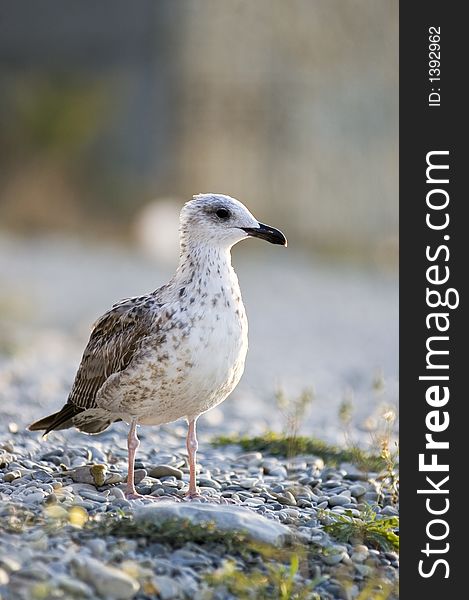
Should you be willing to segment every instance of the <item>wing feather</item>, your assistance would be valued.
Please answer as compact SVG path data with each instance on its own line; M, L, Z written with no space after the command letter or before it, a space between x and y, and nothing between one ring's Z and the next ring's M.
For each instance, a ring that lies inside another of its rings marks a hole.
M96 394L108 378L113 374L123 370L129 365L136 351L145 337L156 331L159 310L160 306L151 295L122 300L116 304L112 308L96 321L86 347L70 394L67 403L83 409L96 408Z

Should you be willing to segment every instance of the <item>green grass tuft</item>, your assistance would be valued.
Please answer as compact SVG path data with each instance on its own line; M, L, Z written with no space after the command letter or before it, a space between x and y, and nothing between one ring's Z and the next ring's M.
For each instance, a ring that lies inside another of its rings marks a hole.
M244 451L257 451L276 456L288 457L305 454L320 456L327 464L336 466L344 462L349 462L355 464L365 471L379 472L386 467L386 463L382 456L369 453L357 447L343 448L325 442L316 438L304 436L287 436L273 432L267 432L262 435L253 437L233 435L227 436L219 436L213 439L211 443L215 446L239 445Z
M324 526L324 530L337 540L346 543L352 540L358 540L362 543L383 551L394 551L399 552L399 536L397 532L399 529L399 518L396 516L391 517L379 515L370 507L362 513L360 517L354 517L348 510L343 514L335 514L329 511L318 516L328 521Z

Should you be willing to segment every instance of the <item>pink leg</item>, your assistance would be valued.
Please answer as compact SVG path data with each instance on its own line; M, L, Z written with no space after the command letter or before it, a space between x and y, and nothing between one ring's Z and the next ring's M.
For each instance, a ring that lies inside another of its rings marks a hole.
M198 447L196 432L196 419L189 420L188 432L186 442L189 459L190 478L188 491L186 497L193 498L201 496L198 492L196 484L196 454Z
M137 420L133 419L131 423L128 439L128 469L127 486L126 495L128 499L143 497L137 493L134 482L134 471L135 455L140 443L139 439L138 439L136 430L137 424Z
M128 437L128 465L127 488L125 493L126 499L144 499L154 501L160 501L166 499L162 497L157 497L150 495L141 495L136 490L134 480L134 475L135 455L140 443L136 431L137 419L132 420Z

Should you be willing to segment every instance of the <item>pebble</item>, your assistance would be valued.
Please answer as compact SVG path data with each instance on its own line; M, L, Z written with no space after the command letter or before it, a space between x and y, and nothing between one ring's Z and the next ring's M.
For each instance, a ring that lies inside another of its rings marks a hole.
M99 557L104 555L106 550L106 544L105 540L99 538L95 538L88 541L87 546L96 557Z
M75 578L73 578L67 575L58 575L55 579L55 581L59 588L60 588L69 594L73 597L80 597L91 598L93 594L92 588L85 583Z
M107 598L111 598L114 600L130 600L138 591L140 587L138 581L124 572L113 566L110 566L96 559L89 557L81 557L75 560L75 569L79 578L92 585L98 593Z
M5 586L9 583L9 579L10 579L8 574L4 569L0 567L0 586Z
M366 489L363 485L359 484L355 484L351 486L350 486L349 490L351 494L353 497L358 498L362 496L366 493Z
M105 483L107 471L107 466L103 464L96 464L90 465L79 466L65 473L71 477L74 482L79 483L83 483L95 486L101 486Z
M335 496L331 496L328 500L329 505L333 507L340 506L342 506L349 503L349 499L347 496L339 495L333 495Z
M249 498L245 499L244 504L251 506L259 506L264 505L265 501L263 498L257 497L251 497L253 498Z
M323 554L322 556L322 560L328 565L332 566L337 564L341 562L344 558L345 557L347 557L347 553L345 551L341 550L337 552L328 552L327 554Z
M282 494L278 494L276 495L276 499L282 504L289 506L296 506L297 504L296 500L292 493L287 491Z
M286 468L282 466L277 466L269 470L268 473L271 476L276 477L280 479L284 479L287 478L288 473Z
M180 521L184 523L188 521L195 524L214 523L217 528L222 531L239 531L243 532L255 541L276 546L281 546L291 542L293 534L288 528L278 523L269 520L249 510L230 505L218 505L210 503L176 503L168 501L140 508L135 511L135 521L145 526L152 524L159 525L169 520L175 522Z
M217 481L203 477L199 477L198 480L198 485L201 487L205 487L212 488L217 490L221 490L221 486Z
M181 588L178 584L173 578L163 575L152 578L152 582L156 589L158 594L158 597L162 600L171 600L176 598L180 598L182 592Z
M111 488L109 495L110 499L112 498L121 499L125 499L125 495L123 491L119 488L117 487L113 487L115 488Z
M5 482L11 482L21 477L21 472L18 470L14 470L5 474L3 480Z
M255 485L259 483L259 480L255 478L244 478L246 479L241 479L239 482L239 486L242 488L246 489L250 489L254 487Z
M39 492L32 493L24 496L24 503L29 504L42 503L45 497L43 492L41 491L37 491Z
M183 476L183 472L179 469L169 465L164 464L162 465L156 465L148 467L147 468L148 475L153 478L158 479L168 476L174 476L176 479L181 480Z
M108 498L103 494L96 493L90 492L86 490L84 490L80 493L82 497L93 501L101 503L109 501L108 500Z
M383 515L390 516L396 516L399 514L396 508L393 507L389 505L381 509L380 513Z

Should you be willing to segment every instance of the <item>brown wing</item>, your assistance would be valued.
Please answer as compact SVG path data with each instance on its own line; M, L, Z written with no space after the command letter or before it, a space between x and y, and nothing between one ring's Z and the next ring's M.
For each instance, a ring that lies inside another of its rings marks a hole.
M107 428L113 420L106 416L93 414L78 425L74 420L80 414L96 407L96 394L109 376L126 368L145 337L155 333L159 316L159 309L162 305L157 302L155 296L151 295L126 299L116 304L95 323L88 343L85 349L73 386L66 404L57 412L31 424L28 429L33 431L45 429L45 435L55 429L63 429L76 425L80 430L90 433L97 433Z
M160 305L156 303L154 296L143 296L124 300L116 304L96 322L85 350L71 391L67 403L81 409L88 409L96 407L96 394L109 376L126 368L129 364L144 338L154 332L155 323Z

